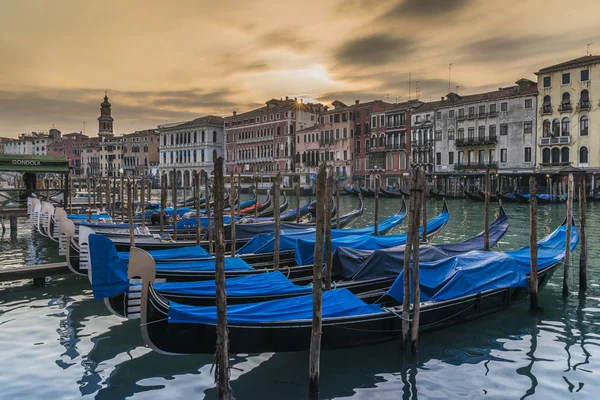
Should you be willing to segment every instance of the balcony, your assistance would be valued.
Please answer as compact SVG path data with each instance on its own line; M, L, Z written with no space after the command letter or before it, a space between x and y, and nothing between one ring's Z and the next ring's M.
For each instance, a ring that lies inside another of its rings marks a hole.
M368 161L367 164L367 170L370 171L385 171L383 159L379 163L379 161L374 162Z
M465 138L459 138L455 140L456 147L463 147L483 145L497 144L497 135L490 135L486 137L476 137L464 139Z
M385 149L386 151L401 150L405 150L406 148L406 144L404 143L401 143L397 144L387 144L385 145ZM372 152L374 149L373 147Z
M476 114L474 113L471 114L471 112L468 116L468 119L471 120L475 119L476 118Z
M478 118L485 118L487 117L487 113L485 112L481 112L478 114Z
M569 162L541 162L539 165L542 167L566 167L571 165L571 163Z
M432 140L426 140L424 141L418 141L411 143L411 145L413 148L420 149L426 149L430 148L434 146L434 141Z
M571 141L571 139L570 135L568 136L544 137L540 138L539 141L539 145L542 146L548 146L562 144L570 145Z
M241 144L248 143L252 143L268 141L273 141L274 137L273 135L269 136L266 136L251 138L237 140L236 143ZM201 143L198 145L206 145L206 143Z
M590 101L583 101L579 103L578 109L581 110L589 110L591 109L591 105Z
M553 109L551 105L543 105L541 108L541 114L544 115L552 114L553 113Z
M470 162L472 163L466 162L468 163L458 163L454 164L455 170L478 170L493 169L497 169L498 167L498 163L496 162L482 163Z
M458 121L462 121L466 120L466 117L463 113L462 116L460 113L457 118Z
M489 117L496 117L498 116L498 112L496 111L490 111L488 114Z
M570 112L572 111L572 107L571 103L563 103L559 106L558 111L562 113Z

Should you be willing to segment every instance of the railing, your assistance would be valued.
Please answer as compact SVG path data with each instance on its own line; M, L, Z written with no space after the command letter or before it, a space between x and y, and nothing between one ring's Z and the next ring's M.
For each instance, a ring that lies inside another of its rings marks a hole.
M378 170L383 171L384 169L384 163L382 159L381 162L372 162L368 161L367 164L367 170L374 170L372 171Z
M250 138L238 140L235 142L240 144L247 143L251 143L267 141L272 141L274 138L274 136L270 135L272 136L266 136Z
M553 110L552 106L550 105L544 105L541 107L541 111L542 115L551 114L552 114Z
M549 167L559 167L570 166L571 164L571 162L542 162L541 161L540 166Z
M217 142L208 142L204 141L206 142L191 143L181 144L176 144L160 145L160 150L172 149L193 148L197 148L213 146L217 146L221 147L223 143ZM236 143L242 143L238 141L237 141Z
M497 135L490 135L486 137L476 137L464 139L465 138L459 138L454 141L457 147L484 145L497 143Z
M498 116L498 111L490 111L488 114L489 117L494 117Z
M498 167L498 163L496 162L482 163L471 162L471 163L466 162L468 163L458 163L454 164L455 168L455 169L459 170L472 169L497 169Z
M434 140L427 140L423 141L416 141L412 143L411 142L412 147L420 148L423 147L432 147L434 144ZM404 146L403 149L405 148Z
M476 118L476 114L474 112L473 114L469 113L468 115L468 119L474 119Z
M572 111L572 105L569 103L563 103L565 104L561 104L558 109L559 112L568 112Z
M547 137L543 137L539 139L539 145L541 146L548 145L565 144L569 144L571 143L571 139L570 135L568 136Z
M481 112L478 114L478 118L485 118L487 115L487 113L485 112Z
M466 115L462 114L464 115L460 115L460 113L457 117L458 122L459 121L463 121L466 120Z
M405 150L406 148L406 144L404 143L399 143L395 144L386 144L385 146L385 150Z
M579 105L579 110L590 110L591 106L591 103L588 101L581 101Z

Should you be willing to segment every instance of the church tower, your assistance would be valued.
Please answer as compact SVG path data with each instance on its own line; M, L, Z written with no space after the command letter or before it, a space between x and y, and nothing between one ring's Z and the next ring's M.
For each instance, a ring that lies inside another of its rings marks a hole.
M113 137L113 122L114 120L111 116L111 105L108 101L108 97L106 91L105 94L104 100L101 104L101 114L99 118L98 117L99 125L98 135L102 141L109 137Z

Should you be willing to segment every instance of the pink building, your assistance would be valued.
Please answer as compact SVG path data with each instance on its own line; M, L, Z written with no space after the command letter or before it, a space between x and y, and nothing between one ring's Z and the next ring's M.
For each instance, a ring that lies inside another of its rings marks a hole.
M62 135L62 138L55 141L48 147L48 155L57 156L66 156L69 158L74 176L83 176L84 172L81 161L81 156L84 147L89 142L89 137L80 132L71 133Z
M300 130L296 132L296 166L295 170L299 173L314 173L318 172L319 159L321 159L320 152L320 125L314 125L314 126Z
M232 116L225 118L226 156L226 169L227 173L232 171L246 173L281 171L291 172L295 170L294 163L295 148L294 143L294 133L316 123L318 112L323 111L323 106L319 104L305 103L296 99L287 98L278 100L274 99L268 101L265 106L239 115L234 111Z

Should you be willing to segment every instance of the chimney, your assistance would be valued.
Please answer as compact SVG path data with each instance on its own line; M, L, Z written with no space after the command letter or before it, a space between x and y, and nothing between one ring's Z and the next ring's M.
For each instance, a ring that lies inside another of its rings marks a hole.
M237 112L235 111L233 111L233 116L236 116L237 114Z
M359 100L355 100L355 105L359 105L360 100L359 102Z
M289 98L288 95L287 97L286 95L286 102Z
M441 100L442 101L444 101L444 97L442 95Z

